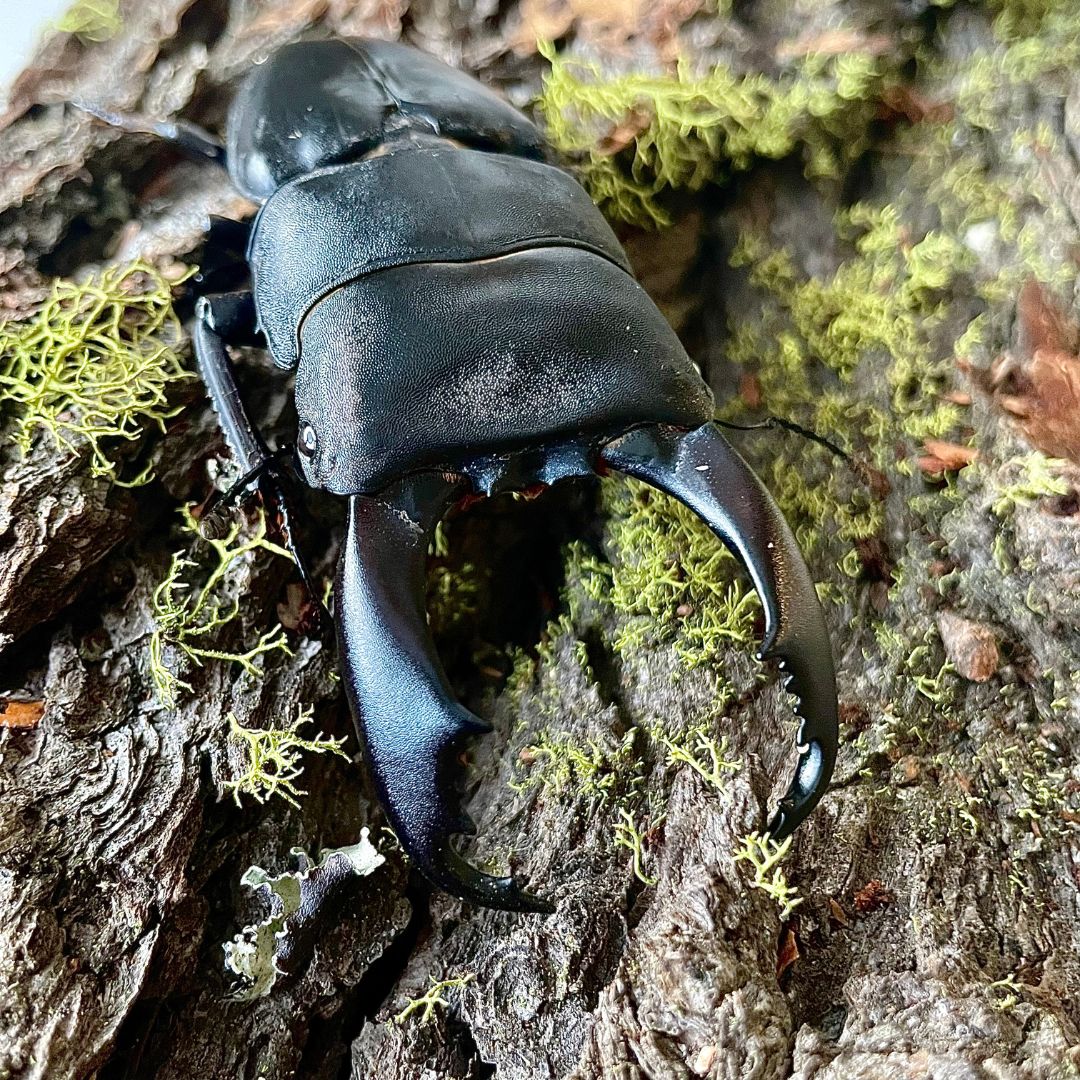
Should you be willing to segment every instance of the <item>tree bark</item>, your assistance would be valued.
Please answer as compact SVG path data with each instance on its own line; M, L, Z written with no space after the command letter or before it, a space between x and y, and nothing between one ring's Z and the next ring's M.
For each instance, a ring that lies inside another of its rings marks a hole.
M892 1L656 5L636 38L600 5L378 0L149 0L124 4L122 31L104 43L53 34L14 92L0 141L0 234L7 311L23 317L39 302L45 280L112 259L197 262L204 215L240 216L248 208L217 170L182 160L149 136L117 134L60 103L75 100L221 126L231 81L261 56L308 31L402 37L492 81L523 106L538 92L544 62L522 42L524 17L615 69L664 69L675 54L779 77L791 55L812 50L869 54L888 73L864 122L865 149L831 179L808 181L797 154L751 160L715 187L671 196L677 225L662 233L626 232L635 265L710 377L719 401L756 405L753 372L730 362L740 327L769 334L797 303L733 262L742 235L763 229L808 279L832 280L853 249L834 213L859 200L900 206L912 245L936 229L970 255L925 319L941 395L968 402L956 432L924 448L898 433L896 459L885 472L855 449L853 490L880 506L880 524L842 568L831 535L810 550L837 654L843 733L835 783L781 865L804 902L785 915L735 855L786 786L793 760L791 706L741 640L692 667L679 656L679 611L654 633L595 587L636 557L617 545L618 495L583 483L523 506L499 500L452 521L432 572L432 619L460 694L496 728L469 752L467 805L480 830L467 848L471 861L517 872L558 906L549 918L481 911L424 889L384 831L353 737L331 647L290 632L291 654L266 654L259 676L216 661L189 670L174 708L159 704L148 669L154 593L174 552L194 543L176 528L178 506L207 496L211 462L226 458L208 403L189 387L165 437L151 434L157 479L145 488L120 489L43 440L20 459L5 409L0 531L0 669L7 698L45 703L40 721L20 728L0 717L0 1077L485 1078L508 1080L718 1077L1066 1077L1080 1072L1080 515L1069 394L1080 385L1073 309L1080 210L1080 82L1073 73L985 88L986 107L1013 124L962 127L976 142L980 175L1019 216L1017 240L992 209L955 225L917 164L945 110L973 109L966 60L1002 48L991 10ZM338 890L314 930L297 915L288 973L254 1001L232 997L221 946L272 912L268 892L240 887L246 869L296 870L296 855L355 844L365 826L386 862ZM251 728L287 723L300 703L313 706L313 730L346 737L353 760L306 755L300 807L227 798L223 785L244 771L227 717ZM250 643L290 610L289 565L260 554L231 581L241 609L229 638ZM702 721L740 767L716 785L668 751L656 731L684 734ZM790 434L732 435L769 482L777 452L818 484L826 467ZM261 421L286 438L289 392L250 352L242 364ZM896 358L885 348L861 353L857 393L889 406ZM597 751L613 786L598 793L580 770L556 783L558 745ZM329 574L342 536L343 509L331 501L312 508L322 538L316 571ZM1063 460L1044 489L1016 472L1033 448ZM616 836L625 809L642 833L642 875ZM954 339L981 312L988 329L970 355L954 355ZM972 435L977 463L917 462L952 452ZM442 979L444 1004L395 1019ZM1039 356L1062 380L1044 394Z

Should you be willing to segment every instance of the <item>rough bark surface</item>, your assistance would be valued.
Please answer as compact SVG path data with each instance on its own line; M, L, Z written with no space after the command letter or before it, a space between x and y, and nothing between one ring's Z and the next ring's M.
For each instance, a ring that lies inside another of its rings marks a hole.
M436 619L445 656L464 697L496 726L470 753L468 806L480 829L469 857L517 872L559 905L549 918L473 910L416 882L384 833L359 760L307 756L301 808L223 798L222 784L242 772L227 716L251 727L286 721L306 702L320 731L353 738L330 647L290 634L294 652L267 654L259 677L216 662L192 670L174 708L159 704L147 668L154 590L187 537L175 529L177 506L206 497L210 463L225 456L208 406L195 389L152 452L160 459L154 484L116 489L42 440L24 461L11 449L5 412L0 527L0 688L8 699L45 702L38 724L0 730L0 1078L134 1077L575 1080L665 1078L1067 1077L1080 1070L1080 569L1076 462L1057 464L1053 491L1018 490L1014 464L1034 448L1069 457L1067 407L1048 446L1037 421L1051 406L1032 389L1033 358L1053 344L1067 392L1077 349L1068 329L1080 235L1080 79L1074 70L1005 102L1014 125L978 132L986 179L1000 183L1044 266L1059 272L1040 322L1013 291L980 292L976 282L1014 256L985 230L989 212L956 234L977 265L948 286L939 355L950 362L939 390L972 402L963 420L980 453L960 496L930 515L912 509L941 490L932 463L889 477L880 527L843 571L828 544L811 554L815 576L837 588L827 608L839 669L844 744L834 786L782 865L805 899L786 919L733 856L787 783L792 759L790 706L741 641L688 669L667 634L616 647L630 617L604 602L568 604L583 566L562 553L580 535L614 560L599 494L587 486L547 494L539 504L482 507L450 526L452 578L479 583L472 599ZM544 62L527 46L530 24L618 67L659 69L678 53L772 74L801 49L865 51L883 57L898 77L868 118L868 150L831 181L811 184L792 160L754 162L727 185L673 198L679 223L668 232L627 236L636 263L726 401L741 384L724 357L735 325L761 323L780 302L730 263L740 233L761 224L808 275L831 276L845 257L832 214L860 198L907 202L913 237L949 224L913 186L921 127L960 92L929 65L1000 48L982 7L885 0L652 5L631 44L620 5L397 0L131 0L117 36L97 44L53 34L15 91L0 139L0 233L8 312L32 310L44 280L111 259L198 260L203 215L241 216L246 207L218 172L182 160L148 136L117 135L60 103L75 99L220 125L231 79L277 45L311 31L402 37L491 80L524 106L539 89ZM254 1002L230 998L221 944L268 912L239 879L252 864L276 874L295 866L291 853L353 844L365 825L388 860L355 888L286 978ZM542 740L557 731L610 755L634 729L684 731L707 717L743 766L718 787L639 740L632 806L656 809L643 832L646 885L615 838L619 807L576 786L544 783ZM289 565L260 555L234 584L242 608L228 635L248 643L288 608ZM268 430L287 430L287 397L252 353L244 367ZM429 1017L393 1018L438 980L468 977ZM990 327L975 354L951 363L953 338L981 311ZM341 507L319 504L325 574L341 537ZM884 349L863 358L866 397L881 393L892 358ZM739 442L764 477L779 434ZM719 681L739 690L717 713ZM514 656L533 671L506 681Z

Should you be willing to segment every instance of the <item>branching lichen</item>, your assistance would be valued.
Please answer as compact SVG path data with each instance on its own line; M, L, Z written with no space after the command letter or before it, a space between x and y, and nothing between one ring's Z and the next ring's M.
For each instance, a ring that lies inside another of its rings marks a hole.
M349 755L342 749L345 739L319 735L309 740L298 733L300 728L312 722L312 707L299 706L295 720L285 729L251 729L243 727L231 711L228 716L231 737L246 745L247 757L246 771L238 779L224 783L224 789L231 792L237 805L241 806L241 795L246 793L262 804L275 794L299 809L299 798L306 794L294 784L303 773L302 752L331 753L349 760Z
M614 837L616 845L629 849L632 853L632 867L635 877L644 884L651 887L656 885L658 879L645 875L643 868L643 837L635 822L634 816L627 809L619 809L619 821L615 824Z
M698 724L678 737L655 731L654 736L667 750L669 764L688 766L708 785L719 791L726 790L728 778L742 769L742 762L737 759L727 757L728 741L725 735L718 740L708 732L708 724Z
M776 902L780 910L780 921L786 921L797 906L805 899L797 895L798 890L788 884L785 873L779 865L789 851L792 841L791 837L778 844L768 834L760 835L755 831L743 838L739 847L733 857L735 862L745 861L751 865L754 875L749 883L751 887L763 891Z
M809 57L795 73L774 80L758 73L740 74L723 64L701 75L684 62L671 75L636 73L607 76L594 64L556 54L551 44L540 44L541 52L550 62L539 104L552 143L561 151L582 160L584 184L609 215L643 225L664 225L670 220L658 197L669 188L699 189L729 169L747 169L756 158L781 159L803 146L809 175L837 175L840 160L854 160L862 150L882 79L879 61L867 54L851 53L834 57ZM624 172L615 155L628 145L631 162Z
M136 262L124 267L109 267L84 282L55 280L51 293L35 316L25 321L0 323L0 388L18 417L14 443L24 455L41 432L70 455L88 454L92 473L131 486L147 482L152 474L149 467L133 478L121 480L121 465L112 444L140 439L148 424L165 431L165 422L179 411L168 402L172 386L195 376L185 370L179 351L183 333L172 306L172 283L147 262Z
M174 707L179 690L192 688L173 669L167 661L167 653L170 649L198 667L206 660L238 663L249 675L260 673L254 662L259 655L276 650L290 652L280 625L262 634L253 646L243 651L231 651L213 645L222 629L239 615L239 598L227 603L222 596L230 572L249 556L260 550L290 558L289 551L267 540L265 519L261 513L254 531L245 539L240 537L245 527L237 521L223 539L205 540L214 553L215 563L201 587L194 593L187 578L198 565L180 551L173 555L168 573L152 596L152 609L155 625L149 652L149 668L160 702L167 707ZM182 510L185 530L196 535L197 529L189 509Z
M450 979L437 980L431 975L431 986L424 994L410 1000L404 1009L393 1017L393 1023L401 1025L416 1012L420 1013L418 1020L420 1025L425 1025L434 1018L436 1008L449 1008L449 1003L444 995L449 991L460 992L462 988L475 979L475 973L468 972Z

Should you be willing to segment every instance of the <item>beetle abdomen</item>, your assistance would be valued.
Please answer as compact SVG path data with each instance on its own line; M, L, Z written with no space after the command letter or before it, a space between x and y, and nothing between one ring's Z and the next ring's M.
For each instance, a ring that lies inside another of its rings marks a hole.
M259 319L276 363L289 369L297 362L300 326L310 308L330 291L367 274L410 263L452 262L491 258L532 247L567 245L594 251L629 272L624 253L611 229L579 184L559 168L511 156L450 148L408 148L356 163L323 169L292 181L268 200L256 223L250 254Z
M521 478L549 482L582 469L549 451L560 444L586 450L646 422L694 428L712 418L713 399L668 324L644 291L625 271L597 253L572 247L540 247L490 260L406 265L366 275L329 294L311 309L301 331L302 353L296 380L296 404L301 423L313 426L316 450L304 463L309 483L342 494L378 491L395 478L420 468L441 467L472 473L479 488L487 490L494 475L491 458L508 454L520 460L536 447L539 466L555 470Z
M247 76L229 111L227 160L234 182L249 197L262 201L289 180L326 165L359 159L405 129L426 132L482 148L540 157L544 142L536 126L510 104L470 76L426 54L399 43L361 39L295 42L281 49Z

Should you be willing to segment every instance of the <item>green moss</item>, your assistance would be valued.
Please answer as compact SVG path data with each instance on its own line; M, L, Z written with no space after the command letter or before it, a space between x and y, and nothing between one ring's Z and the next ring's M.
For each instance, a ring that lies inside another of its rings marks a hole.
M113 38L122 28L123 24L120 12L120 0L76 0L58 21L56 27L59 31L73 34L87 42L102 42Z
M195 377L184 369L179 350L184 335L172 307L173 284L147 263L137 262L124 267L110 267L82 283L58 279L38 313L28 321L0 323L0 388L18 419L14 443L24 455L40 432L69 454L89 456L92 473L129 486L145 483L152 477L149 467L133 479L120 480L121 462L113 450L116 442L140 440L149 425L165 432L165 421L180 411L167 400L175 384Z
M593 810L603 806L629 806L632 802L645 778L642 761L634 746L638 733L635 727L617 742L614 738L603 743L593 739L577 741L564 732L553 734L545 731L519 755L521 762L526 768L521 780L512 782L511 787L519 792L538 787L557 797L568 791L585 800Z
M276 650L290 652L280 625L263 634L253 646L241 652L226 650L214 644L222 637L222 630L238 617L240 606L239 599L226 600L232 576L259 550L290 558L289 552L267 539L265 519L261 512L254 531L243 538L244 526L237 521L224 538L204 541L213 553L211 569L200 587L195 590L189 580L198 564L181 551L173 555L168 573L152 596L152 609L155 625L149 649L149 668L160 702L167 707L174 707L179 690L192 688L173 669L168 659L169 651L197 666L208 660L240 664L250 675L260 673L254 662L259 655ZM187 507L182 512L184 531L197 536L197 527Z
M448 562L438 561L428 567L427 582L427 609L432 632L437 636L453 636L464 632L472 626L479 610L479 606L488 576L472 563L466 562L456 565Z
M1063 460L1050 458L1037 451L1008 460L986 479L993 497L991 510L999 519L1011 516L1018 507L1028 506L1045 497L1065 495L1071 490L1068 481L1058 473L1069 464Z
M295 720L285 729L251 729L243 727L231 711L228 716L231 737L246 747L247 761L245 772L237 780L224 783L224 789L231 792L237 805L241 805L241 794L248 794L262 804L276 794L293 806L299 808L299 798L306 794L294 784L303 773L302 752L335 754L349 760L349 755L341 748L345 740L321 735L308 740L299 734L299 729L312 722L311 706L299 706Z
M766 407L782 416L807 419L809 426L830 435L850 452L869 451L877 468L887 468L894 459L894 441L902 436L914 443L929 437L940 438L957 428L961 416L956 406L940 401L953 358L933 339L947 312L948 287L972 266L972 255L952 237L933 231L914 242L896 207L859 204L837 216L838 233L853 240L854 252L828 279L802 277L784 250L770 250L760 237L744 236L732 255L732 266L748 269L750 283L770 294L779 310L757 327L743 325L733 358L754 368L760 382ZM882 404L872 405L856 389L859 374L885 356L889 396ZM866 535L855 521L845 521L842 535L856 539Z
M626 619L614 644L618 652L632 651L648 640L672 641L680 658L689 668L717 661L731 645L752 646L760 607L753 589L736 576L737 562L698 516L691 509L638 481L610 478L602 486L606 523L605 534L610 564L610 586L604 598Z
M1031 51L1032 45L1065 49L1049 58L1048 67L1072 64L1080 46L1076 36L1080 30L1080 11L1073 0L989 0L988 7L995 13L994 32L998 39L1014 47L1027 46Z
M557 55L548 43L540 48L551 64L538 105L551 141L559 150L581 161L585 186L610 216L643 225L663 225L670 221L660 198L668 188L698 189L730 170L746 170L758 158L780 159L802 149L808 176L838 176L842 162L855 161L863 149L883 80L878 60L860 52L827 58L813 56L794 72L773 80L761 74L741 74L724 65L700 75L683 61L671 76L631 72L607 77L595 64ZM604 141L614 129L627 124L637 132L628 151L631 160L625 170Z
M941 231L912 237L898 207L859 204L836 216L837 234L851 245L851 254L826 278L801 274L789 252L771 247L763 236L743 233L730 261L767 300L763 314L734 322L727 356L756 375L764 409L823 434L841 446L858 464L853 470L816 444L776 438L766 480L808 555L831 553L846 578L857 578L862 572L862 543L882 534L886 505L866 465L883 478L911 473L925 438L956 439L963 418L958 406L943 400L953 369L949 287L971 269L971 253ZM726 405L728 416L745 417L739 402ZM978 329L969 327L964 347L971 347Z

